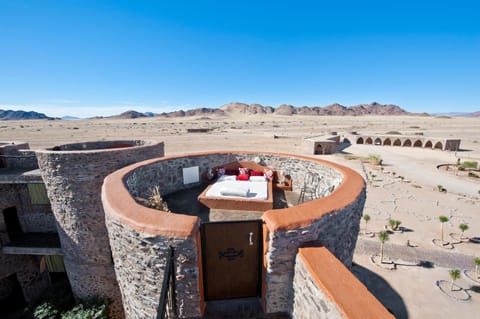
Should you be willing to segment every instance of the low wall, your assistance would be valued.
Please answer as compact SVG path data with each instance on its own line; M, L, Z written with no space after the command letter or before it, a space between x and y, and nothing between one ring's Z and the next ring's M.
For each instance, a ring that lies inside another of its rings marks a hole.
M339 318L360 319L386 319L394 317L343 264L332 255L327 248L300 248L296 258L293 286L294 302L291 314L292 318L324 318L335 319Z

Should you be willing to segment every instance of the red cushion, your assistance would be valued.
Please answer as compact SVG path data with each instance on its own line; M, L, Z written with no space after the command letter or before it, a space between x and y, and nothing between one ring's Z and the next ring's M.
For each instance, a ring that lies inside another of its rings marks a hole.
M249 179L249 175L247 174L241 174L237 176L237 180L240 181L248 181Z
M250 176L264 176L264 173L260 171L250 171Z

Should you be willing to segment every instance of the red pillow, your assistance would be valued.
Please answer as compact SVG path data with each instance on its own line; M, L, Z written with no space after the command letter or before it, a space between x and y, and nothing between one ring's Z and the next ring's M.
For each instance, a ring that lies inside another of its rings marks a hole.
M260 171L250 171L250 176L264 176L264 173Z
M248 181L249 179L249 175L247 174L241 174L237 176L237 180L240 181Z

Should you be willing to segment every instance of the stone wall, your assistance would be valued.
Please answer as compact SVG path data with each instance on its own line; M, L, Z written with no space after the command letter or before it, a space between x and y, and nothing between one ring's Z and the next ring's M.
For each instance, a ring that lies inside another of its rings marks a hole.
M300 248L295 261L295 268L293 284L293 308L290 314L292 318L301 318L337 319L342 318L357 319L393 319L394 317L342 263L324 247Z
M364 187L356 200L348 206L330 213L322 218L312 221L309 225L293 229L272 231L268 235L268 246L266 257L266 279L267 293L265 297L267 313L283 312L291 312L292 308L293 293L292 284L294 273L295 258L299 248L308 243L313 243L324 246L330 251L343 263L348 267L351 266L361 218L366 195Z
M126 165L154 157L160 157L164 155L164 143L132 141L109 141L107 142L92 142L58 146L48 150L41 150L36 152L40 169L52 207L58 227L58 231L64 255L64 260L67 273L74 294L77 298L84 299L95 297L105 298L113 302L110 307L112 317L119 318L123 317L123 313L120 294L116 281L106 227L104 213L101 202L101 186L106 175Z
M177 314L177 318L199 318L202 312L200 308L201 303L200 298L201 294L199 282L200 275L198 265L200 261L198 246L200 246L198 234L185 238L177 238L154 235L139 232L113 219L107 214L107 224L117 277L121 291L126 318L137 319L156 318L159 301L169 247L174 247L175 283Z
M0 145L0 151L1 159L3 166L12 169L30 169L32 170L38 168L36 157L34 151L30 150L28 143L16 143L12 142L7 144Z
M114 254L115 263L124 264L127 259L127 247L140 239L132 240L136 235L119 235L121 227L127 225L140 233L151 234L151 238L159 243L163 241L184 238L176 235L181 226L198 232L198 218L189 216L157 212L137 204L132 197L147 197L153 187L158 186L162 195L189 188L193 185L183 185L182 167L198 166L200 176L204 175L208 169L237 161L251 161L264 166L268 166L291 176L297 192L302 185L307 172L317 172L323 177L321 192L325 197L290 208L266 211L262 217L266 225L264 265L265 265L262 296L266 313L291 313L293 306L293 282L295 258L299 248L307 243L314 242L318 245L324 245L347 266L351 264L365 198L365 187L363 179L354 171L332 163L300 156L246 152L227 152L225 153L205 153L156 159L136 164L114 173L105 180L103 191L103 202L106 213L116 221L109 228L111 246L116 248ZM152 307L159 293L158 287L162 273L152 265L143 263L135 268L135 260L149 260L157 254L160 261L165 252L160 249L157 253L149 247L139 248L140 250L128 265L134 268L139 277L142 272L155 274L155 284L149 285L142 284L143 297L136 296L136 291L126 284L131 280L138 282L142 281L121 269L117 269L117 278L121 284L127 317L136 318L134 307ZM178 294L186 299L197 300L198 296L195 289L184 290L178 289ZM191 278L193 287L201 287L202 283L200 278L196 278L196 273L201 273L198 269L192 268L195 275ZM187 314L197 316L201 314L192 311ZM193 219L192 225L187 218Z
M292 318L299 319L308 319L312 318L321 319L338 319L343 318L336 305L321 289L314 280L312 276L313 276L306 267L304 259L299 255L296 256L293 286L294 298L293 305L293 309L291 313Z
M308 172L318 172L322 177L318 193L323 197L331 193L341 182L343 177L339 172L332 168L319 163L283 155L257 153L233 152L231 153L214 153L191 155L183 157L177 157L156 162L150 165L139 167L127 177L126 184L132 196L137 197L149 198L148 197L153 187L159 186L162 195L166 195L180 190L192 187L192 185L184 185L183 180L182 169L186 167L198 166L200 176L205 175L209 168L216 167L229 163L237 161L250 161L255 162L261 165L271 167L285 175L290 174L293 180L294 190L299 191Z

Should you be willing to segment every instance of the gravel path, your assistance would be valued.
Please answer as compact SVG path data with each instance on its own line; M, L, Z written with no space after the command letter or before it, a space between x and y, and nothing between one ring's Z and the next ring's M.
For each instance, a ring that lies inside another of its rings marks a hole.
M475 257L455 252L451 250L447 251L448 250L443 251L435 249L430 249L418 247L409 247L405 245L400 245L387 242L384 247L384 256L386 256L393 260L399 260L418 263L423 262L430 262L437 266L448 268L470 269L474 268L473 261ZM359 238L356 245L355 254L368 255L372 255L379 254L380 250L380 242L372 240Z

